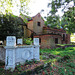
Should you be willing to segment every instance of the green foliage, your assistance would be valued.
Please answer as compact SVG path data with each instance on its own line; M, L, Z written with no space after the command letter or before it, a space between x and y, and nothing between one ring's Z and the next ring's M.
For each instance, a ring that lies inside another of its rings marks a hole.
M59 28L60 28L60 23L59 16L53 15L49 16L47 18L47 25L48 25L52 28L56 27Z
M71 56L75 55L75 47L67 47L67 48L63 49L62 48L56 48L56 49L40 49L40 54L42 54L40 55L40 59L44 60L44 62L56 61L56 59L58 59L58 61L62 62L62 61L65 61L65 60L67 61L68 59L71 59ZM58 55L59 56L60 55L62 58L58 58L57 57L52 59L50 58L51 56L49 57L49 55L53 54L53 55ZM48 57L49 57L49 58ZM47 59L48 58L48 59Z
M48 8L51 8L49 12L48 13L46 20L47 18L47 20L45 24L48 25L50 25L51 28L56 28L54 27L61 28L61 27L66 30L67 30L67 33L70 33L75 32L75 24L74 26L75 22L74 20L75 18L74 19L75 13L75 7L74 6L70 7L69 3L72 1L73 1L74 4L74 0L73 0L53 0L48 3ZM57 13L60 8L61 8L61 12L63 12L59 14L65 13L64 14L64 16L63 16L61 21L60 22L61 17L60 19L59 15L57 15ZM65 10L68 10L66 13Z
M58 69L60 75L65 75L65 69L62 67Z
M21 37L23 32L22 30L22 25L24 25L24 23L22 19L12 14L6 14L6 15L2 15L2 14L0 15L0 40L5 40L6 39L6 36L14 36L15 35L16 37ZM23 24L21 25L21 24Z
M47 20L46 22L45 20L45 25L48 26Z
M0 71L3 71L5 69L1 68L0 67Z
M24 44L31 45L33 41L32 40L31 38L26 38L28 39L24 38Z
M21 71L21 64L17 65L16 66L17 70L20 71Z
M29 63L30 65L34 63L36 64L40 61L35 60L37 59L33 59L29 61L28 60L24 61L26 62L24 63L28 65Z
M71 58L69 57L71 56L66 55L63 57L58 59L57 61L59 62L63 62Z
M65 64L70 67L75 68L75 64L71 62Z
M49 7L47 8L51 7L51 9L49 13L51 13L53 15L57 14L55 13L59 11L57 10L63 6L62 10L64 13L65 9L68 9L70 7L67 7L70 2L72 1L75 2L72 0L63 0L65 1L59 0L53 0L49 2L47 7ZM66 7L65 5L66 2Z
M15 6L16 8L19 8L19 13L22 13L23 14L23 13L26 13L27 14L28 12L26 12L26 9L28 9L27 6L30 0L19 0L17 1L17 0L2 0L0 1L0 8L1 8L0 13L2 13L2 14L12 13L12 11L15 11L11 9ZM20 7L20 8L19 7Z
M66 12L64 14L61 21L61 26L69 33L74 33L75 31L75 24L74 26L75 22L74 19L75 21L75 16L74 18L75 14L75 7L71 7L73 8L68 8L70 9Z

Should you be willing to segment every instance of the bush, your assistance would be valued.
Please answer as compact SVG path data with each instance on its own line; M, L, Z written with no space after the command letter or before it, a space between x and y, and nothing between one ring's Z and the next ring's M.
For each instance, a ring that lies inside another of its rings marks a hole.
M31 45L33 41L32 40L31 38L26 38L28 39L24 38L24 44Z

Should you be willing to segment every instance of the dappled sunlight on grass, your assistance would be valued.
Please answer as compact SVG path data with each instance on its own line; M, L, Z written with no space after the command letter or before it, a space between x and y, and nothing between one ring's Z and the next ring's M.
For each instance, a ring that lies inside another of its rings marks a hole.
M75 47L67 47L68 48L62 49L62 48L56 48L56 49L41 49L40 52L41 55L40 56L41 58L40 59L44 60L46 62L54 61L54 60L58 59L57 56L63 57L67 55L69 56L72 56L75 55ZM52 58L48 58L50 54L55 55L57 57L52 59ZM47 58L48 58L48 59Z
M75 50L75 47L72 48Z
M52 51L50 52L54 55L57 55L61 53L57 51Z

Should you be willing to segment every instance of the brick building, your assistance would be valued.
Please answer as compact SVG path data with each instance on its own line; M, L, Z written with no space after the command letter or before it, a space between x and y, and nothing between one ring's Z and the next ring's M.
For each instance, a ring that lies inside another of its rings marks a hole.
M43 48L55 48L55 44L69 44L70 42L70 35L65 33L67 32L62 29L53 28L55 29L53 29L44 25L44 21L39 12L38 14L33 17L27 21L29 21L27 24L27 26L24 26L24 37L29 37L33 38L33 37L37 38L37 36L40 40L39 41L42 49Z

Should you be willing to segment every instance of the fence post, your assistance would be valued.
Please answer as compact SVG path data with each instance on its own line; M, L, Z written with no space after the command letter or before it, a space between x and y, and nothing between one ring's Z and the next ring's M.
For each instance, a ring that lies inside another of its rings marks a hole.
M7 36L6 41L6 48L5 46L6 51L5 62L5 68L6 70L10 68L15 69L15 54L16 42L16 37L14 36Z
M33 58L37 60L41 60L39 58L39 48L40 50L39 46L40 48L39 42L39 38L35 38L33 39L34 41L34 45L33 54Z

